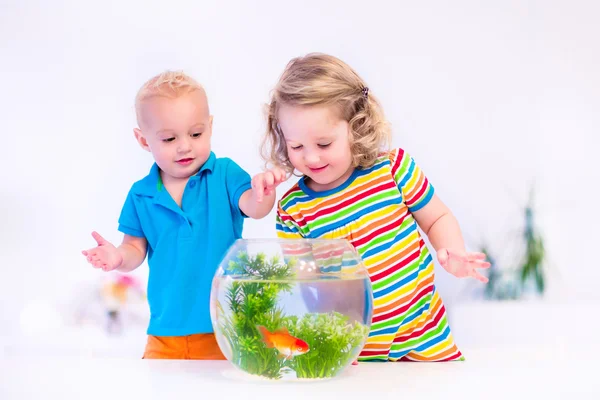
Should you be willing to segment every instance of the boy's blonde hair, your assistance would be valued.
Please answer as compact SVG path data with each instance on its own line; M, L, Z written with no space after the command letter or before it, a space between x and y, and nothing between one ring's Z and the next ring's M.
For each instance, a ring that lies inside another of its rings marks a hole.
M197 90L205 94L204 88L194 79L182 71L173 71L167 70L151 78L141 86L135 98L135 107L137 120L139 126L141 119L141 108L143 102L148 99L154 97L160 97L175 98Z
M391 131L380 105L360 76L348 65L334 56L318 53L312 53L302 57L294 58L289 62L272 93L270 104L267 105L267 129L261 145L261 153L267 164L271 164L282 168L289 173L294 173L294 168L289 161L285 139L281 131L277 118L278 109L282 104L297 106L331 105L337 109L341 118L349 123L351 133L350 143L354 167L370 168L382 150L388 150L391 140Z

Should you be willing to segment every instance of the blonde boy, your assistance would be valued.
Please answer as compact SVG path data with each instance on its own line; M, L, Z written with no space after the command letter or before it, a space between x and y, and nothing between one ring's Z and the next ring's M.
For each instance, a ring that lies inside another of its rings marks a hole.
M135 138L143 149L150 152L155 160L148 175L132 185L119 218L119 230L125 235L122 242L117 248L97 233L92 234L98 246L83 252L90 264L105 271L116 270L127 273L139 267L147 255L149 264L148 298L151 315L147 331L149 338L143 358L223 359L222 355L215 341L209 313L209 297L212 277L224 252L241 235L245 216L260 220L271 211L275 198L275 187L285 179L285 173L279 169L269 170L252 178L233 161L227 158L217 158L211 150L212 122L205 90L198 82L181 72L167 71L152 78L142 86L136 97L135 104L138 127L134 129Z

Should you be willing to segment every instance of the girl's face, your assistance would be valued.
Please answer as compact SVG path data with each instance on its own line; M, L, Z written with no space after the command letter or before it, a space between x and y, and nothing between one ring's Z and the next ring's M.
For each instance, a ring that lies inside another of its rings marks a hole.
M306 183L310 189L317 191L324 191L338 187L348 179L354 170L352 166L352 157L349 139L350 132L348 123L339 117L335 109L330 106L295 106L281 105L277 117L281 131L285 138L289 159L294 168L309 178Z

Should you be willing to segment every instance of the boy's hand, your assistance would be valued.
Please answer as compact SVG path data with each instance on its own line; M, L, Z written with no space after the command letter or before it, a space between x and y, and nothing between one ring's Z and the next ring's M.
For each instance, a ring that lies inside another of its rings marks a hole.
M114 245L106 240L99 234L96 232L92 232L92 236L96 241L98 245L97 247L81 252L86 257L88 262L95 268L100 268L105 271L110 271L120 267L123 261L123 257Z
M252 184L253 194L257 202L259 203L263 201L264 196L268 196L274 193L275 189L278 185L286 180L286 172L279 168L273 168L272 170L268 170L262 173L255 175L252 179Z
M480 274L475 268L490 268L490 263L485 261L486 256L482 253L476 253L458 252L448 249L440 249L437 253L438 260L444 269L453 275L460 278L467 277L472 277L484 283L488 283L488 278Z

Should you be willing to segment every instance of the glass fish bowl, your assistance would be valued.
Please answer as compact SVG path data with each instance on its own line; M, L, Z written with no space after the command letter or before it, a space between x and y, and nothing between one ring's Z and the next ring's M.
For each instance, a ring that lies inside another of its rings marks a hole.
M212 323L218 344L227 359L240 370L251 375L275 380L324 379L335 377L356 360L369 334L373 307L372 287L369 276L357 252L347 240L279 239L263 239L251 240L239 239L228 249L213 279L210 304Z

